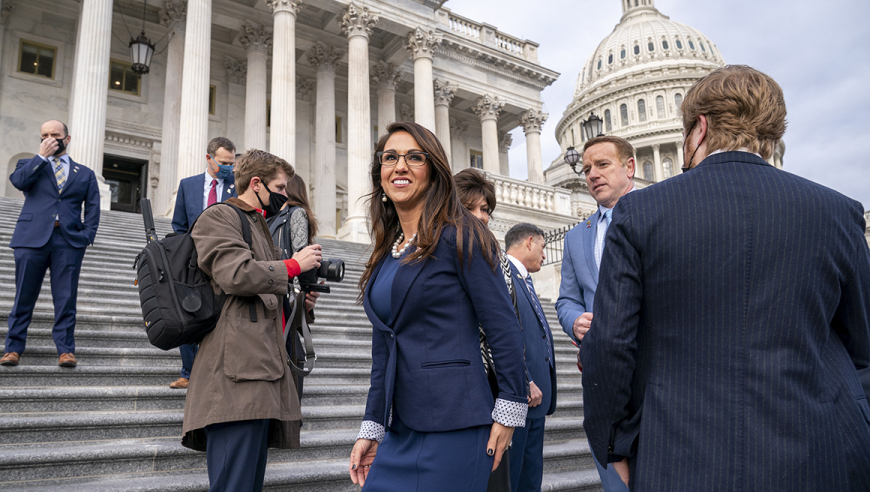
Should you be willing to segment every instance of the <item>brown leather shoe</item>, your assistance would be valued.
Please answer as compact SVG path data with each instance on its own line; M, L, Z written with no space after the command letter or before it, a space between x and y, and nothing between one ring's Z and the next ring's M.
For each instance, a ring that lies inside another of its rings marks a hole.
M18 366L20 359L20 355L16 352L9 352L4 354L2 358L0 358L0 365L7 366Z
M177 389L187 389L189 385L189 379L187 378L179 378L179 379L169 385L170 388Z
M77 363L75 356L71 353L65 353L60 355L58 365L61 367L66 367L71 368L76 367Z

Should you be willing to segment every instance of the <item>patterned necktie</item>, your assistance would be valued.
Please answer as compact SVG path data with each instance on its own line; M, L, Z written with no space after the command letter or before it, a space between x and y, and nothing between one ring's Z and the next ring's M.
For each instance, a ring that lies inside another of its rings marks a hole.
M54 170L57 183L58 187L59 194L62 193L65 184L66 178L63 167L62 162L60 158L53 158L54 162Z
M550 355L549 360L550 365L554 366L554 360L552 348L552 341L550 337L549 325L543 312L542 306L540 304L535 290L533 284L531 276L527 276L525 281L532 298L532 303L538 317L541 322L548 341L548 350Z
M209 193L207 202L207 206L211 206L217 202L217 187L218 181L215 179L213 179L211 189Z

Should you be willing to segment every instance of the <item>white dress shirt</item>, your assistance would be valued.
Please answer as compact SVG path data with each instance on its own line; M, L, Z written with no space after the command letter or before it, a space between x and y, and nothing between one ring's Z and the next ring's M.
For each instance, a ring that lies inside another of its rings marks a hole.
M596 261L596 265L599 269L603 253L604 243L607 227L605 212L613 209L599 205L599 217L596 231L596 239L594 247L594 256ZM626 194L635 190L633 183L631 189ZM611 219L612 221L612 214Z
M222 197L224 181L223 179L213 178L207 171L205 174L203 190L203 211L208 205L208 198L211 191L212 185L212 180L217 180L216 191L216 202L222 202Z

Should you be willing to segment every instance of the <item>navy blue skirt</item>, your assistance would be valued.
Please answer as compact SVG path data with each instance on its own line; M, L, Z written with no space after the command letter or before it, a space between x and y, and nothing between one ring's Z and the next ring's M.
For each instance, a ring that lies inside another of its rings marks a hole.
M445 492L486 492L494 458L486 454L491 426L482 426L447 432L418 432L405 427L394 412L393 424L380 445L362 492Z

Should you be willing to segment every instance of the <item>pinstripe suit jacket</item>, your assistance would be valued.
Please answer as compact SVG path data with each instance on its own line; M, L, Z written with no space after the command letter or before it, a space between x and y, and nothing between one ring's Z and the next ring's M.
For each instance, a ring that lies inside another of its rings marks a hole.
M855 370L870 366L870 254L864 236L862 205L824 187L774 168L750 153L728 152L710 156L692 171L620 198L608 230L594 309L593 329L585 336L581 349L584 371L585 428L595 455L603 464L630 456L632 491L744 491L749 490L870 491L870 410Z

